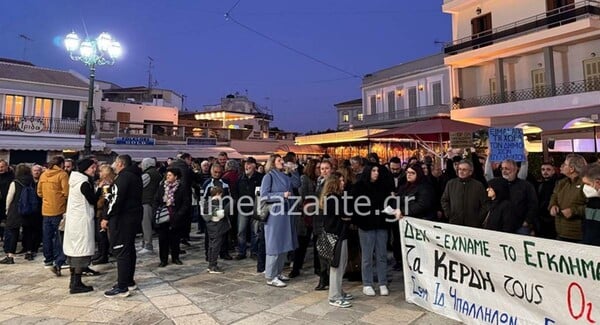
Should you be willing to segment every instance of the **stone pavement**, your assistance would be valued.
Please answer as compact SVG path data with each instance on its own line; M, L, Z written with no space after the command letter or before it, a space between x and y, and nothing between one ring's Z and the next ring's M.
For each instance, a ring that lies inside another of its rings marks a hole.
M72 295L68 293L69 271L63 270L63 277L57 277L42 265L43 256L39 253L34 261L26 261L21 254L15 258L15 265L0 265L0 323L5 324L82 324L103 323L126 324L281 324L289 325L300 324L458 324L456 322L429 312L404 301L403 285L401 272L391 272L390 296L367 297L362 295L360 282L344 282L344 289L355 296L352 308L342 309L330 306L327 302L327 291L313 291L318 279L312 273L312 262L307 263L303 274L289 282L287 288L275 288L266 285L263 273L257 275L255 261L249 258L241 261L219 261L226 273L217 275L206 273L202 241L195 241L181 258L185 265L179 266L170 263L166 268L158 268L157 254L138 257L136 280L139 287L130 297L108 299L103 296L103 291L109 289L116 281L115 263L94 267L103 274L96 277L84 277L84 283L94 286L95 292ZM307 255L307 261L312 261L312 257Z

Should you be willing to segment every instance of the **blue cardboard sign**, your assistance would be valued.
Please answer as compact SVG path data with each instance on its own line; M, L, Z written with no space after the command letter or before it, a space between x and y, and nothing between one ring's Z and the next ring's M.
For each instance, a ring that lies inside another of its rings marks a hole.
M115 144L137 145L155 145L155 140L154 138L142 137L116 137L115 140Z
M216 146L217 144L217 139L215 138L197 138L189 137L185 140L187 140L187 145L195 145L212 146Z
M489 128L490 160L494 162L500 162L506 159L511 159L515 161L526 161L526 158L524 150L524 141L522 128Z

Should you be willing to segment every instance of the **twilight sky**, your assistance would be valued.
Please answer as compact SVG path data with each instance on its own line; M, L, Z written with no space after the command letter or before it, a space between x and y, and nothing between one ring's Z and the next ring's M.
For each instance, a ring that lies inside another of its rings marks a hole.
M86 1L62 0L7 0L0 3L0 57L27 60L38 66L67 70L73 69L87 76L87 70L83 63L71 61L62 44L62 38L73 30L83 37L87 33L94 37L104 31L111 33L124 46L124 56L113 66L102 66L97 69L97 79L114 82L123 87L148 85L148 55L154 59L153 77L159 84L155 87L171 89L187 96L185 105L190 111L202 109L203 105L219 103L221 97L233 92L248 93L249 98L262 106L270 106L275 116L274 126L294 131L322 130L336 127L334 103L360 98L360 77L371 72L439 52L442 46L433 42L451 40L450 16L441 12L441 0L410 1L406 0L309 0L299 1L277 0L108 0ZM225 20L225 13L231 9L231 19Z

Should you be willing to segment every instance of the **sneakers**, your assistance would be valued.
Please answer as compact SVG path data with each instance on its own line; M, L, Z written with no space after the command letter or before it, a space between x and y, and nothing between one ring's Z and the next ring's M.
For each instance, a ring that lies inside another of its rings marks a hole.
M354 298L355 297L351 294L343 292L342 295L342 299L345 300L350 301L348 300L353 300Z
M207 272L210 274L221 274L225 272L218 266L214 266L216 267L208 268L207 267Z
M288 285L282 281L277 277L275 277L272 279L267 281L267 285L277 287L285 287Z
M284 282L286 282L290 281L290 277L286 276L282 274L280 274L276 277L280 280Z
M389 291L386 285L382 285L378 288L380 289L380 295L383 296L387 296L389 295Z
M120 297L124 297L122 298L129 297L130 293L128 289L121 289L117 287L115 287L113 288L105 292L104 291L104 296L108 298Z
M130 292L138 289L138 287L136 283L135 282L132 284L128 285L128 291Z
M0 264L14 264L14 258L12 257L6 256L6 257L1 260L0 259Z
M82 275L87 276L97 276L101 275L101 273L92 269L88 267L87 267L82 271Z
M142 255L154 254L154 251L151 249L143 248L137 252L137 254Z
M54 261L44 261L44 267L46 268L50 268L54 266Z
M363 289L363 294L367 296L375 296L376 294L373 288L374 287L368 286L364 286Z
M343 299L339 299L335 300L329 300L329 305L336 307L343 308L347 308L352 307L352 304L350 302Z

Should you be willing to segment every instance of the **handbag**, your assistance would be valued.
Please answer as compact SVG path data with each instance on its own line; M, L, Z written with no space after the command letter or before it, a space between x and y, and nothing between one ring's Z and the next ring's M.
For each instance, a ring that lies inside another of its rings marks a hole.
M267 222L269 215L271 211L271 208L274 203L270 203L263 199L258 198L258 205L256 213L253 218L261 222ZM269 175L271 182L271 187L272 185L272 177L273 176Z
M155 224L158 225L165 223L170 221L170 214L167 206L166 205L162 205L156 210L154 218Z
M319 257L323 258L324 260L331 261L334 259L336 245L338 241L338 235L326 232L323 232L317 239L316 246Z

